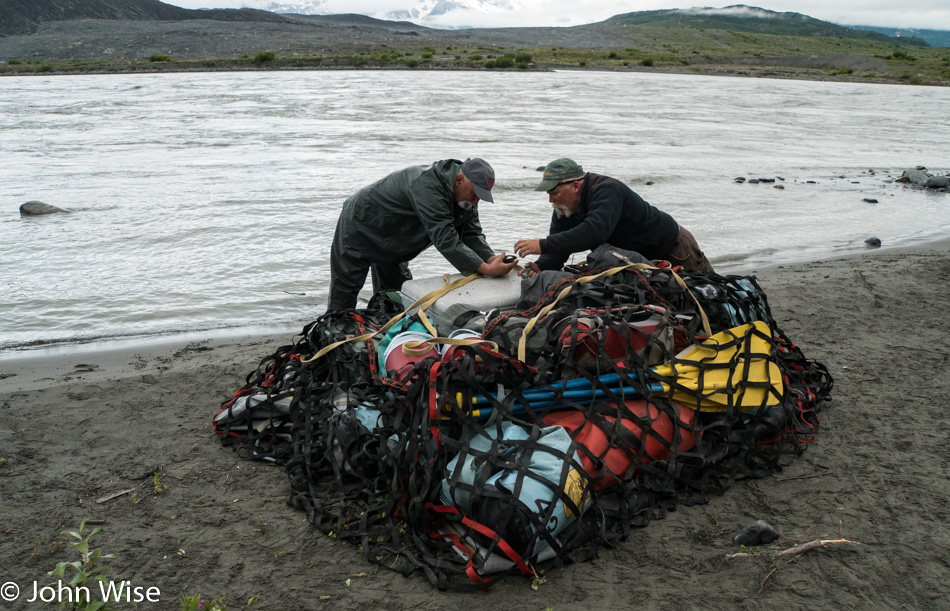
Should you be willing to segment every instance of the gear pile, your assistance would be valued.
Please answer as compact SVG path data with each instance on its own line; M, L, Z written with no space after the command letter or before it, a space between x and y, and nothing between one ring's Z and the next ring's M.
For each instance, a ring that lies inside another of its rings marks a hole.
M479 329L441 338L421 307L402 309L381 294L367 309L330 312L306 326L298 340L266 358L213 418L215 431L247 457L284 464L291 483L290 505L303 510L318 529L359 546L366 560L408 574L420 571L438 588L484 588L508 573L534 574L537 564L557 558L565 562L588 558L601 544L614 544L678 503L703 502L738 479L767 477L799 455L817 433L819 405L830 398L833 381L824 365L808 359L778 328L756 279L631 265L601 271L583 269L552 284L534 303L479 318Z

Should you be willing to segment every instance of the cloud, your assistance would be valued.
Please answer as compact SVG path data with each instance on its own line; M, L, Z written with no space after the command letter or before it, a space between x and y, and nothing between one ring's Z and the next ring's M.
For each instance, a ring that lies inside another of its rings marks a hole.
M689 14L721 15L761 18L767 18L772 15L767 11L756 7L734 5L734 6L719 8L712 8L706 7L702 8L696 7L688 9L683 9L681 12Z

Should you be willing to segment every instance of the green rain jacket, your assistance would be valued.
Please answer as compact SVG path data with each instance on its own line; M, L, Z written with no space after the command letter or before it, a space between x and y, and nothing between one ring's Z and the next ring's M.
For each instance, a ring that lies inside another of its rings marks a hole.
M345 201L340 217L343 227L343 242L345 249L353 251L366 260L381 263L408 262L432 244L459 271L466 274L473 273L481 263L494 254L486 240L478 218L477 207L466 211L457 206L454 194L454 183L461 164L458 160L449 159L436 162L428 166L414 166L395 172L360 190Z

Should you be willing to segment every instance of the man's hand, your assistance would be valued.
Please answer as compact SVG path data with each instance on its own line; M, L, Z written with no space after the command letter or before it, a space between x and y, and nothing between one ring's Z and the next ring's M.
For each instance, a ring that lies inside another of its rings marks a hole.
M522 239L515 242L514 249L518 256L523 258L528 255L541 255L540 240L536 239Z
M522 270L518 272L518 276L526 276L529 278L531 278L538 274L541 270L537 264L533 262L528 262L530 263L525 264Z
M506 257L504 252L500 254L490 257L487 261L480 264L476 271L485 276L504 276L514 268L517 263L517 259L513 258L510 262L505 262Z

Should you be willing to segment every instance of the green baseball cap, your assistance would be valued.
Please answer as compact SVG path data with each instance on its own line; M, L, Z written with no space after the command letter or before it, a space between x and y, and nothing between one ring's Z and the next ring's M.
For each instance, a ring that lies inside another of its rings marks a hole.
M535 191L549 191L562 181L570 179L579 179L584 177L585 173L581 166L574 161L568 158L561 158L550 162L544 168L542 181L535 189Z

